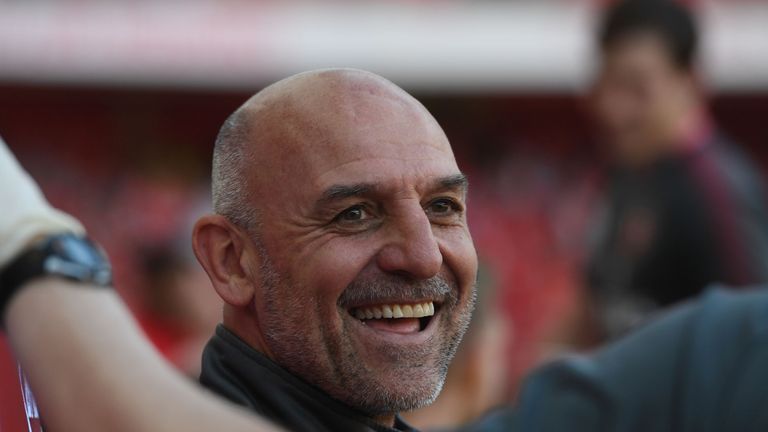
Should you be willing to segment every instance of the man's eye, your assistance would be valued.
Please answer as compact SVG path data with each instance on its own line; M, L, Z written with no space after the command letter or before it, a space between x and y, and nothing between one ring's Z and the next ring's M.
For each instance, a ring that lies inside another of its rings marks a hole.
M366 209L362 205L359 205L348 208L340 213L335 217L335 221L340 222L352 222L361 221L367 219L369 215Z
M436 215L444 215L451 214L457 212L461 210L461 206L453 200L445 198L441 198L433 201L429 204L427 208L427 212Z

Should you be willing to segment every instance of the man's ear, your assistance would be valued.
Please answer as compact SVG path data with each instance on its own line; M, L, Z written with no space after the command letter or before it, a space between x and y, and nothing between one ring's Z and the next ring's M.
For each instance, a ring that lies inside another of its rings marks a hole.
M246 242L247 236L237 227L221 215L205 215L198 220L194 226L192 239L193 249L198 260L207 273L216 291L225 302L236 307L243 307L249 305L254 295L254 287L244 259L248 253Z

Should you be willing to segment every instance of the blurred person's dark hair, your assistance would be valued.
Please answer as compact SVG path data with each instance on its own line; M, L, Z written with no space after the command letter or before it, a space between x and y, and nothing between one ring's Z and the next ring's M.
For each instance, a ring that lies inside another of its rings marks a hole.
M659 37L663 44L673 63L681 69L690 70L694 66L698 45L698 33L696 23L692 15L686 7L672 0L622 0L614 4L606 11L598 35L601 48L606 51L629 37L650 34Z

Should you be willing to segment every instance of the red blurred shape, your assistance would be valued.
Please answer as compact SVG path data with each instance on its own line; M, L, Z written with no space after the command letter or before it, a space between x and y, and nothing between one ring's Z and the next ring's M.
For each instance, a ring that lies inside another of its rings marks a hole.
M28 387L25 395L24 388L24 379L16 361L12 354L4 336L0 334L0 432L42 432L35 402Z

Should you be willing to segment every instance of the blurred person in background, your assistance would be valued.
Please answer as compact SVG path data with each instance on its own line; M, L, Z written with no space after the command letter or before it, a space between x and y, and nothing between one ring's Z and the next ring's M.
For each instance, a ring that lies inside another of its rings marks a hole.
M210 287L210 283L204 271L185 254L168 245L147 246L140 254L140 269L145 275L145 283L142 287L142 309L135 312L143 330L158 350L175 366L189 376L197 378L200 372L200 357L211 332L220 320L221 302Z
M695 295L715 281L740 286L768 281L768 226L762 180L748 159L737 146L721 134L712 122L696 68L696 56L699 38L694 20L689 11L674 1L656 0L626 0L613 5L605 14L599 33L601 62L591 102L613 165L604 211L595 229L593 251L587 277L596 314L597 333L604 337L615 337L640 322L656 309Z
M143 206L152 215L162 214L162 218L152 218L164 221L153 228L148 220L136 224L127 234L134 239L130 249L136 249L135 256L139 279L134 285L136 299L133 311L144 332L162 355L187 376L197 378L200 372L200 359L204 346L213 330L220 321L222 302L213 289L205 272L198 264L191 249L190 233L196 219L210 208L210 198L199 199L197 191L185 193L180 187L192 187L164 185L160 182L150 182L142 187L130 183L144 202L134 207ZM164 197L170 194L172 198L168 206L162 205Z

